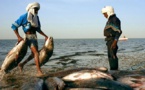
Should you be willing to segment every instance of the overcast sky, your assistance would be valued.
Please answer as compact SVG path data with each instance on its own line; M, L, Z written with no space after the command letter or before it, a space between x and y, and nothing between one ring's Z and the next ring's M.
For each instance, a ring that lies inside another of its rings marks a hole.
M145 36L145 9L144 11L145 5L145 0L34 0L2 0L0 4L0 21L1 19L0 28L0 39L16 39L16 37L12 29L11 28L11 24L21 15L25 13L26 13L26 9L25 9L28 4L28 3L35 2L39 2L41 6L39 13L39 17L41 22L41 28L48 36L52 36L56 39L61 38L104 38L103 34L103 30L106 23L107 19L102 15L101 10L104 6L109 5L113 6L115 10L115 12L117 16L121 21L121 25L123 33L122 34L129 38L144 38ZM21 36L23 36L24 35L23 31L20 26L19 31ZM39 38L45 38L38 34L37 34Z

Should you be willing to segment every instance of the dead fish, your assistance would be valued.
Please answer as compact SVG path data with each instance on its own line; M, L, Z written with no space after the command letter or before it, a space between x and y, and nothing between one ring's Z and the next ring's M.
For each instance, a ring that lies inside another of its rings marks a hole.
M48 63L49 58L52 56L54 47L53 37L49 37L45 43L45 44L41 50L39 52L39 60L40 66L44 65L47 61Z
M81 71L72 73L62 78L63 80L68 81L72 81L83 80L88 79L101 78L105 78L113 80L113 77L112 76L107 74L100 71L92 70L83 70Z
M20 88L20 90L48 90L45 84L43 79L35 78L34 77L32 78L27 82L23 83L23 84Z
M63 81L64 79L66 86L66 87L75 88L87 88L102 89L117 90L134 90L128 85L126 85L116 81L114 81L112 76L106 73L94 70L84 70L76 72L75 72L68 75L62 78Z
M21 90L64 90L65 85L64 81L61 81L63 80L56 77L50 77L48 78L44 80L45 79L33 78L31 79L27 82L22 85Z
M89 71L94 70L103 72L107 72L108 69L106 67L102 67L88 68L83 67L79 68L75 68L64 70L58 72L52 73L48 73L48 75L46 76L51 77L57 77L61 78L66 76L72 73L78 72L84 70L91 70Z
M25 38L17 44L16 45L16 46L12 48L12 51L11 49L5 58L1 66L1 68L0 72L2 73L6 73L13 69L13 68L17 67L18 63L21 62L21 61L24 57L26 55L28 46L27 46L26 42L26 38Z
M47 85L48 90L64 90L65 86L65 84L63 80L57 77L50 77L45 80L46 87Z

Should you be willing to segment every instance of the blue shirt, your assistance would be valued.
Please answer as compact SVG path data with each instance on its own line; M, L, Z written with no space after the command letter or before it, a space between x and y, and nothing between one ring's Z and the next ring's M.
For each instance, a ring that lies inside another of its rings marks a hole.
M12 24L11 28L14 30L17 30L21 25L23 30L25 32L27 32L30 28L31 26L27 19L27 17L28 13L26 13L22 15ZM36 31L40 32L41 31L41 27L40 29L41 25L39 19L39 17L37 15L38 19L38 26L36 30Z

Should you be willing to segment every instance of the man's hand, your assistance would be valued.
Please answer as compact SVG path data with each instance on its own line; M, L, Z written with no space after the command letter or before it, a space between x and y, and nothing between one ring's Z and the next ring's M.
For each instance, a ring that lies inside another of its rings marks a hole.
M47 35L43 33L43 31L38 32L45 37L45 42L48 38L48 36Z
M48 37L47 35L45 38L45 42L48 38Z
M18 37L18 43L17 44L24 39L22 37Z
M15 33L18 39L18 40L17 44L24 39L19 35L18 29L17 29L13 31L15 32Z
M112 49L115 49L117 45L117 40L114 40L111 46Z

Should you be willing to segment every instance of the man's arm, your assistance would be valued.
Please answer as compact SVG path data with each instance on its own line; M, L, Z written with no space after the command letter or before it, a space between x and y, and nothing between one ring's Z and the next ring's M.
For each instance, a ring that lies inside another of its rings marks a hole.
M18 39L18 43L22 40L24 39L19 35L18 29L14 30L14 31Z
M39 31L40 34L45 37L45 42L48 38L48 37L43 31Z
M121 33L121 30L120 30L116 27L113 25L107 25L104 30L106 30L110 28L114 31L119 32L117 33Z
M24 20L24 19L27 15L27 13L26 13L22 15L13 23L12 24L11 29L12 27L12 29L15 33L18 39L18 43L22 40L24 39L19 35L18 29L21 25L22 27L22 24Z
M116 20L113 22L114 24L112 26L113 26L112 28L115 31L115 29L118 29L118 30L116 30L115 38L111 46L111 48L116 48L118 40L121 34L122 34L122 30L121 30L121 23L119 19ZM115 27L113 28L113 27Z

